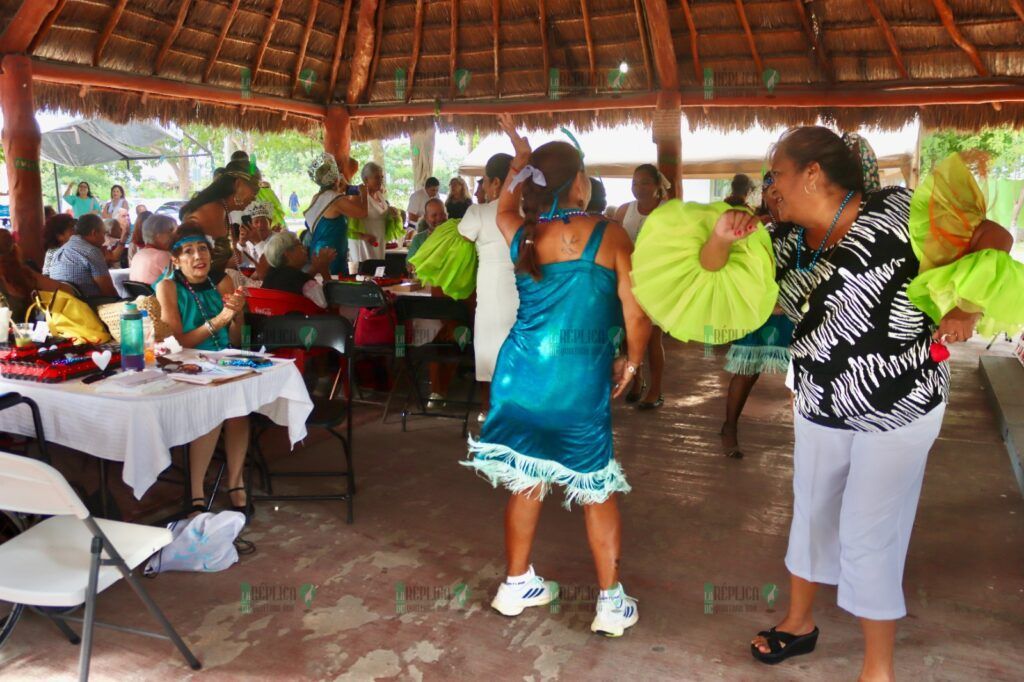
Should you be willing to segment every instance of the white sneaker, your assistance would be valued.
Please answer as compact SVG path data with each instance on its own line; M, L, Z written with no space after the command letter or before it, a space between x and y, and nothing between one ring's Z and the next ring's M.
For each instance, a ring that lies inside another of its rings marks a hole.
M497 593L491 603L493 608L503 615L511 617L521 614L525 608L533 606L542 606L550 603L555 597L551 589L544 579L534 574L532 565L529 571L521 582L510 584L506 581L499 586Z
M638 623L638 615L637 600L626 595L620 582L608 597L599 597L595 617L591 625L592 632L608 637L620 637L626 629Z

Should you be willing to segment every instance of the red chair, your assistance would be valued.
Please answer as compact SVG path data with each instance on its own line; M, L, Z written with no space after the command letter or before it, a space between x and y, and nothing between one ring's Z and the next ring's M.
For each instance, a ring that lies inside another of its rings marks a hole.
M248 312L265 316L275 316L291 314L314 315L322 315L329 311L318 306L306 296L278 290L262 288L246 288ZM306 358L326 354L322 349L314 349L307 351L299 349L282 349L273 353L275 357L288 358L294 359L298 370L303 374Z

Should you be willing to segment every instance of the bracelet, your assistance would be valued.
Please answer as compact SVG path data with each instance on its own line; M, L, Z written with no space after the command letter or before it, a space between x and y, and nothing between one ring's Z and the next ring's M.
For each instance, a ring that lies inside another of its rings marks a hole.
M212 323L208 320L205 322L206 328L207 328L209 332L211 337L212 337L216 335L216 330Z

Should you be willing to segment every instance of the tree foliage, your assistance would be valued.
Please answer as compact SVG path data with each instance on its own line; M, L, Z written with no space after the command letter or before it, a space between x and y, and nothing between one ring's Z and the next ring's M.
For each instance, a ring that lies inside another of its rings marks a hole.
M989 178L1024 179L1024 132L1005 127L988 129L975 133L960 133L953 131L940 131L929 134L922 140L921 159L921 173L926 173L938 163L953 153L976 149L988 153L990 157L988 168Z

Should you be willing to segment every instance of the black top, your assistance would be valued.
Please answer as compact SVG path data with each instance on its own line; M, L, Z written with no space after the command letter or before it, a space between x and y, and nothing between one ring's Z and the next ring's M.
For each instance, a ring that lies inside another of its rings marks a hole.
M449 199L445 204L447 215L449 219L462 219L470 206L472 205L472 200L470 199L460 202Z
M860 431L890 431L913 422L948 399L948 366L930 358L931 324L927 316L910 302L905 291L918 272L920 264L911 246L908 226L911 191L893 186L864 195L857 218L844 238L835 246L824 251L810 272L796 270L797 240L803 237L800 229L779 233L774 241L781 307L796 326L791 346L796 388L796 407L802 417L823 426ZM814 250L803 242L800 266L808 267ZM809 293L808 312L801 310Z
M299 295L303 295L303 288L313 277L299 269L287 266L282 266L269 269L262 283L263 288L287 292Z

